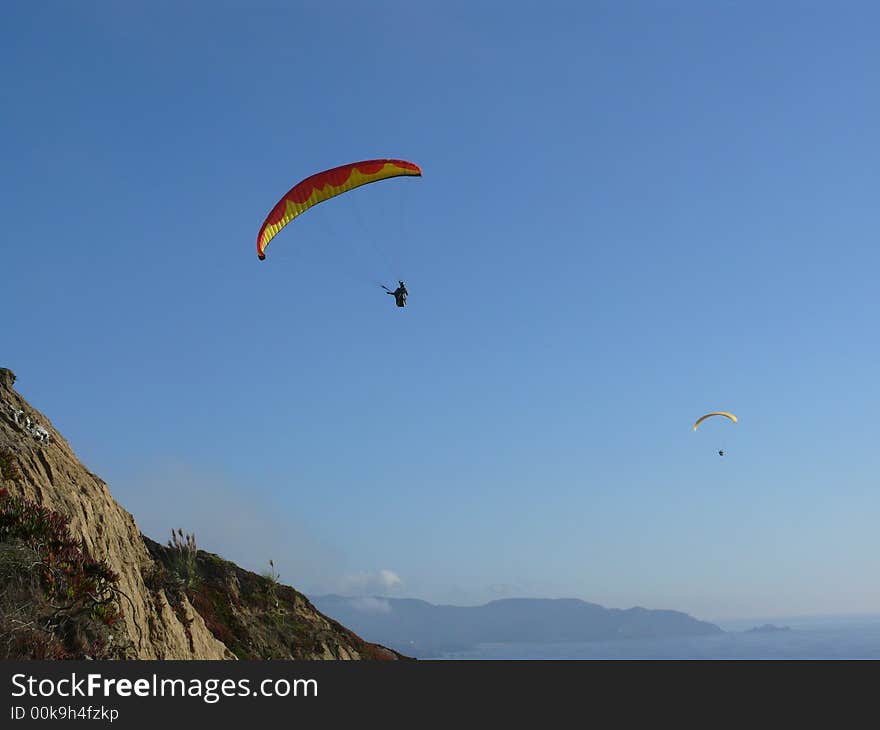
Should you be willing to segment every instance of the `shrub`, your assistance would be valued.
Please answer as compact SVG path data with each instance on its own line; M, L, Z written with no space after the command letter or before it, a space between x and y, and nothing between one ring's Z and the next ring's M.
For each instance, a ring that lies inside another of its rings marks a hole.
M171 563L170 568L183 586L190 588L197 584L198 580L197 561L197 554L198 550L194 534L190 533L185 534L180 527L176 532L171 530L172 538L168 542L168 546L171 550Z
M112 639L109 630L121 617L120 592L117 586L118 577L104 561L94 559L70 534L66 517L22 497L14 496L0 487L0 637L6 642L0 653L9 657L50 658L66 658L107 653Z

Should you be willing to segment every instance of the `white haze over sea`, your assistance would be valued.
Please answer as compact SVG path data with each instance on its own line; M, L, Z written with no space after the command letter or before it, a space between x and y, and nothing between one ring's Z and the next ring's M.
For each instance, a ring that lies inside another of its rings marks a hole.
M715 622L725 630L724 634L704 636L583 642L483 644L472 650L445 654L439 659L544 659L548 660L607 659L631 660L638 659L670 660L676 659L729 660L760 659L764 660L855 659L880 659L880 616L849 616L845 617L803 617L764 619L730 622ZM791 630L766 632L752 632L747 630L767 623Z

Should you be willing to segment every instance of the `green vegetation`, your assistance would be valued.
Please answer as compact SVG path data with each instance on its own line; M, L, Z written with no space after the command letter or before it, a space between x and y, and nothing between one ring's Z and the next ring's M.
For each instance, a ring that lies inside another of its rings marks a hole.
M5 488L0 488L0 659L41 659L118 658L126 655L126 651L114 637L112 628L121 618L121 593L117 585L118 577L104 561L95 559L70 534L66 517L20 496L14 496ZM0 452L0 474L4 480L16 481L20 475L12 452Z
M276 571L273 560L269 559L269 569L263 572L262 576L266 581L266 590L268 607L269 613L281 614L285 612L278 597L278 588L280 584L280 574Z
M198 550L194 533L184 533L181 527L177 531L171 530L172 538L167 542L171 557L169 567L173 574L180 582L183 587L188 589L194 587L199 579L196 561Z

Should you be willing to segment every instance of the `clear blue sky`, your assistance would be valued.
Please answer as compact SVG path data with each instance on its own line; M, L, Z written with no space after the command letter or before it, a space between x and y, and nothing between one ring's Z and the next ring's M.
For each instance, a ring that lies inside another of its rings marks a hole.
M676 608L707 618L880 611L880 449L877 445L880 188L880 7L874 2L645 2L6 3L0 36L3 364L17 371L20 391L51 418L148 534L162 540L172 526L195 531L202 546L260 571L272 557L285 580L305 591L387 592L439 602L477 603L503 595L574 596L616 607ZM417 161L425 177L374 184L309 211L274 240L263 263L254 254L258 226L282 193L307 174L346 162L385 155ZM408 282L411 303L402 311L375 284ZM717 418L693 434L692 420L715 408L739 414L737 426Z

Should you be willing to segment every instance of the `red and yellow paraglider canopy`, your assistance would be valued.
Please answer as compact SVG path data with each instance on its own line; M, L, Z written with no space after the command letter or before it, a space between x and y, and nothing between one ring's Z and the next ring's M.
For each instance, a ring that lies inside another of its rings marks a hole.
M314 174L298 183L285 194L273 208L261 226L257 239L257 254L261 260L265 259L265 251L268 244L288 223L305 211L319 203L363 185L398 176L421 176L421 169L415 163L394 159L375 159L347 164Z

